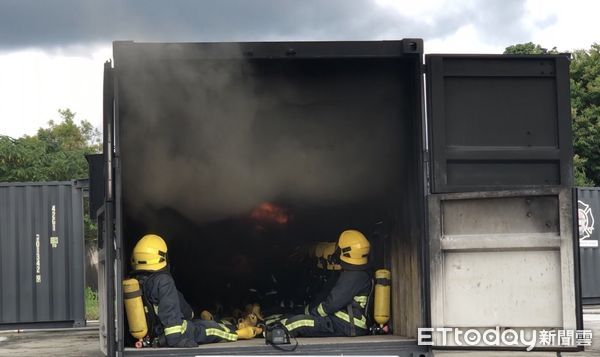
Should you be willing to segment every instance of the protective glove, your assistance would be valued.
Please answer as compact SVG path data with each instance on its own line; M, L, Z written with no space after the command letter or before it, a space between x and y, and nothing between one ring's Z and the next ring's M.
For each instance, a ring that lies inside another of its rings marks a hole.
M246 327L236 330L236 334L238 335L238 339L251 339L262 333L262 328L258 327L254 327L248 326L250 327Z

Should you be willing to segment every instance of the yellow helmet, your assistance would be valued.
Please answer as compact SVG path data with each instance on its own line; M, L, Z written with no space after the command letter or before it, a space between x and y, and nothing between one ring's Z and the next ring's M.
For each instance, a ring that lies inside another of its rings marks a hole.
M338 242L338 246L340 249L340 259L344 262L353 265L366 265L368 262L368 256L370 249L370 244L366 237L360 232L356 230L345 230L340 236Z
M164 240L160 236L153 234L147 234L138 241L133 250L132 257L132 265L134 270L157 271L167 266L167 246Z
M324 261L326 262L326 267L325 265L326 270L341 270L341 266L339 265L339 261L335 260L334 258L334 254L336 250L336 243L334 242L330 242L325 244L322 255Z

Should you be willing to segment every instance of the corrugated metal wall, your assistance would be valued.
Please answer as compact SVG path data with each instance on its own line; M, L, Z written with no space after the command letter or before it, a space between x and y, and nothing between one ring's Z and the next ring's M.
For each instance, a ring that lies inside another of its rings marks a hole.
M582 291L582 300L584 304L600 304L600 248L599 244L600 238L600 188L578 188L578 208L580 251L580 260Z
M33 323L39 325L81 326L85 324L84 291L84 243L82 190L70 182L49 182L45 183L0 183L0 330Z

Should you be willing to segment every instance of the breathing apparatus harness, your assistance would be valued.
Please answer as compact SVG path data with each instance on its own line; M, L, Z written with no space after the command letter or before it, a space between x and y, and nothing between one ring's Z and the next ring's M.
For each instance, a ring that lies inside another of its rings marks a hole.
M131 278L137 279L140 285L141 295L148 331L147 336L143 339L141 347L136 344L136 348L145 347L152 347L154 348L167 346L166 338L163 333L164 329L157 315L153 305L150 302L145 292L144 285L148 279L160 274L168 274L168 268L164 268L157 271L132 271L128 276Z

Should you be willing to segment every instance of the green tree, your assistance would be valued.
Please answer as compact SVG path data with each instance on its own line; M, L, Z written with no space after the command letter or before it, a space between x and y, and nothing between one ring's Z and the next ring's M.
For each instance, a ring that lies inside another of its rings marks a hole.
M80 150L94 152L100 149L100 132L92 126L92 124L85 120L82 120L80 125L77 125L74 120L76 114L69 109L58 109L61 118L61 122L57 124L52 119L48 123L49 128L39 128L36 136L47 145L48 150L56 152L61 151Z
M571 84L571 99L574 139L574 152L584 159L581 163L581 170L589 180L585 184L589 186L600 186L600 44L593 44L589 50L577 50L573 52L570 70Z
M505 49L504 54L514 54L516 55L521 54L530 55L551 54L557 54L558 52L555 46L549 50L540 46L539 44L535 44L531 42L527 42L529 43L518 44L510 46Z
M0 135L0 181L7 182L52 181L61 181L79 179L88 177L88 165L84 155L100 152L101 148L101 134L92 124L83 119L78 125L75 120L75 113L68 109L58 110L60 118L58 122L50 120L47 128L40 128L35 136L26 135L16 139L6 136ZM86 239L93 241L96 237L96 227L87 214L87 208L84 217L85 233ZM89 205L86 199L85 206Z
M600 51L600 44L593 44L589 50L580 49L573 52L570 68L571 105L574 154L574 166L575 182L577 186L600 186ZM554 54L558 53L555 47L549 50L531 42L517 45L506 47L504 54L520 54L525 55Z
M58 110L61 120L57 123L52 120L48 122L48 128L40 128L35 136L26 136L16 139L5 136L0 136L0 181L8 182L23 181L41 181L68 180L88 177L87 162L85 158L85 154L99 152L101 148L99 131L88 122L84 120L78 125L74 120L76 115L71 110Z

